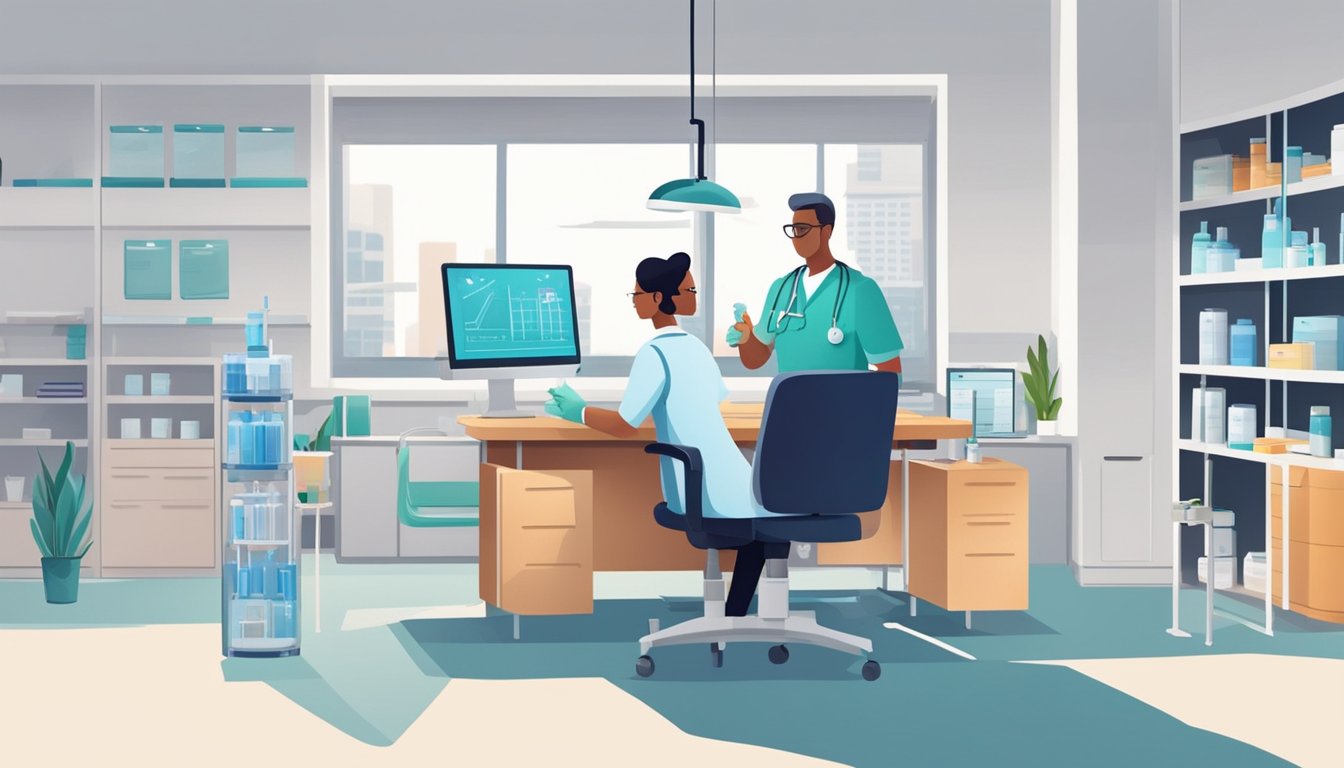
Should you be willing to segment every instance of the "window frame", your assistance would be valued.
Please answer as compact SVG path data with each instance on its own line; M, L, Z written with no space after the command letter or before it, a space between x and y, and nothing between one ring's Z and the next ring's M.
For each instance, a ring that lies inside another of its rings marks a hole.
M436 360L422 357L358 358L344 356L344 237L346 178L344 145L332 131L333 106L337 98L478 98L484 96L538 97L553 96L654 97L685 98L685 79L679 76L319 76L319 96L314 105L315 126L325 130L328 141L314 143L314 155L329 168L328 225L325 238L314 238L315 262L320 251L326 279L328 311L314 326L314 386L336 386L353 381L376 382L398 377L438 378ZM921 96L933 103L922 140L900 135L853 143L922 143L925 148L925 228L929 260L930 340L935 364L933 382L920 382L927 390L943 390L940 373L946 366L948 334L946 273L947 75L877 75L873 76L726 76L719 79L718 94L727 99L746 96L875 98ZM712 335L717 327L714 311L713 214L693 214L692 234L703 280L702 304L706 333ZM507 146L512 143L571 143L558 138L553 141L497 142L496 260L507 264ZM585 357L580 374L586 377L626 376L632 355ZM724 143L806 143L818 146L818 189L824 190L823 144L850 143L845 137L791 137L771 140L725 139ZM735 357L718 356L721 370L727 377L765 377L775 372L773 362L758 371L747 371ZM665 143L653 137L621 142L606 136L592 143ZM436 143L412 139L400 142L347 140L345 144ZM706 148L707 173L713 176L713 140ZM698 86L702 102L710 89Z

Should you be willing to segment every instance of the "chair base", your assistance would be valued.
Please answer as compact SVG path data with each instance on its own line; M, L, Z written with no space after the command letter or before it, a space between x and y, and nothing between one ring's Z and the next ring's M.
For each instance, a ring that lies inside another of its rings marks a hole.
M869 639L828 628L817 623L813 611L793 611L785 618L765 618L758 616L734 617L698 617L646 635L640 641L641 655L646 654L653 648L674 645L706 643L718 643L721 647L730 642L757 642L781 644L792 643L818 646L855 655L866 655L872 653L872 643Z

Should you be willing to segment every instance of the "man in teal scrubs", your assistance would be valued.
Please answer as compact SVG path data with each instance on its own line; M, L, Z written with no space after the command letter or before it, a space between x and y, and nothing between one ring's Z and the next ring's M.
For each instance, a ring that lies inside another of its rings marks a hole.
M775 280L767 293L761 318L754 324L742 305L736 305L736 323L728 331L727 342L738 349L741 361L748 369L759 369L777 351L779 372L807 370L867 370L871 365L880 370L900 373L903 343L881 289L874 280L833 258L829 246L836 216L832 201L822 193L801 193L788 198L794 220L783 229L806 264Z

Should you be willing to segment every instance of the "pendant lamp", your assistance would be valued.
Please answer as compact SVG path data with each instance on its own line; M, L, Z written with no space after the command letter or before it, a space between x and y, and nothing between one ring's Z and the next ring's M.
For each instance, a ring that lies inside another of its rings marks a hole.
M674 212L695 211L718 213L741 213L741 202L731 191L705 177L704 168L705 123L695 117L695 0L690 0L690 98L691 114L690 123L697 127L697 174L695 178L684 178L665 183L652 192L647 202L648 209Z

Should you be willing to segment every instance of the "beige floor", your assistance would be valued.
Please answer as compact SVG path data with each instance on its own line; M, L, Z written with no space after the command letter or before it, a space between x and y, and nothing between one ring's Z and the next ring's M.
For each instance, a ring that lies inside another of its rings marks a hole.
M1339 768L1344 762L1340 728L1344 721L1344 660L1250 654L1233 654L1192 657L1148 658L1039 662L1066 666L1151 705L1192 726L1237 739L1305 767Z
M685 734L651 708L606 681L597 679L491 681L453 680L397 742L386 748L364 745L302 709L262 682L224 682L218 655L218 625L171 625L124 628L0 631L0 721L5 727L0 764L181 766L238 765L240 756L229 752L221 725L245 716L250 723L269 725L250 729L248 755L267 755L266 765L377 766L476 765L693 766L697 765L832 766L837 764L780 751L701 738Z

